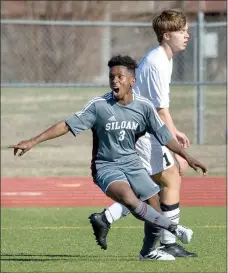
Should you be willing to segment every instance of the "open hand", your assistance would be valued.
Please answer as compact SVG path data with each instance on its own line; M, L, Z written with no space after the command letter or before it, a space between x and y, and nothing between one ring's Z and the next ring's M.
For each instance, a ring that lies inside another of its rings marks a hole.
M189 165L187 161L180 156L176 154L174 155L178 165L179 171L180 176L184 176L184 173L186 169L187 169Z
M18 151L21 150L21 151L18 155L18 156L22 156L24 154L28 151L35 145L33 141L29 140L24 140L26 141L22 141L16 145L11 145L7 147L9 148L13 148L14 150L14 155L16 156Z
M177 130L176 131L176 137L178 142L182 147L183 148L185 149L189 147L190 146L190 142L187 136L183 133Z
M191 157L190 156L187 160L188 163L190 167L194 169L197 173L198 172L198 168L200 168L204 176L205 175L206 175L208 171L207 167L205 166L200 162Z

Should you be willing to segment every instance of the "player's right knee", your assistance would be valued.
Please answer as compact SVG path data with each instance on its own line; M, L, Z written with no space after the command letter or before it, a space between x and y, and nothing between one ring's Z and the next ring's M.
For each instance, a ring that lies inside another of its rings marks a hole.
M129 188L129 191L127 191L120 196L120 203L122 204L131 211L132 210L133 210L137 207L138 203L138 199L137 198L131 190Z
M107 195L115 201L123 205L129 209L129 210L134 209L137 207L137 202L138 200L134 193L130 187L126 182L122 182L118 181L118 182L111 183L107 190L106 193Z

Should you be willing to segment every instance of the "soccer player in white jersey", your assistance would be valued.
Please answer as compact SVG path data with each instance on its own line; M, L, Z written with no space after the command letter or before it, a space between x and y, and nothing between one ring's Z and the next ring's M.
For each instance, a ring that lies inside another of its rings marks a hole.
M189 40L188 27L186 17L182 12L171 10L165 10L153 20L153 26L159 45L149 50L142 59L140 64L136 72L136 82L133 88L134 92L149 99L155 106L160 117L165 123L176 140L185 148L189 147L190 143L186 135L178 130L175 126L171 115L169 111L170 97L169 98L170 89L169 85L171 80L172 68L172 57L177 53L185 49ZM137 151L144 165L151 177L155 182L163 187L160 193L160 201L163 214L178 223L180 210L179 207L181 178L188 163L177 155L174 154L178 167L174 163L173 157L168 149L160 144L154 136L147 133L137 141L136 146ZM145 224L143 246L141 251L141 255L147 256L150 252L154 248L159 237L161 237L161 244L165 252L177 257L197 257L197 254L189 252L176 243L175 237L170 233L164 230L161 235L161 230L156 227L151 227ZM114 204L102 212L91 215L93 224L96 230L96 239L98 243L103 249L107 249L106 237L108 233L110 225L115 221L127 215L129 211L118 203ZM100 222L101 216L107 219L109 224L105 226Z

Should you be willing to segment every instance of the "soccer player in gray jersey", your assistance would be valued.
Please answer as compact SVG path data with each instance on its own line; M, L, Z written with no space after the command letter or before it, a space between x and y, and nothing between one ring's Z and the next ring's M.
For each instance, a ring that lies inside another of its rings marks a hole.
M68 118L59 122L39 135L28 140L22 141L19 144L8 146L14 149L14 156L20 150L19 157L28 151L34 146L40 143L63 135L71 131L75 136L82 131L92 128L94 145L93 146L93 155L91 167L94 181L102 190L107 196L127 207L134 216L138 219L149 223L153 225L157 225L169 231L173 234L183 243L190 243L193 234L192 230L173 222L158 212L160 208L158 201L154 208L147 204L148 200L159 192L160 188L151 179L143 165L135 149L135 143L140 136L146 132L154 135L160 143L184 158L192 168L196 170L200 168L204 174L208 169L202 164L188 155L172 136L166 126L159 117L152 103L148 100L132 93L132 86L135 82L135 70L137 66L136 62L128 56L116 56L111 59L108 64L110 69L109 77L110 81L111 92L101 97L97 97L92 100L80 111ZM156 255L156 249L154 252L150 255ZM170 255L173 260L175 258Z

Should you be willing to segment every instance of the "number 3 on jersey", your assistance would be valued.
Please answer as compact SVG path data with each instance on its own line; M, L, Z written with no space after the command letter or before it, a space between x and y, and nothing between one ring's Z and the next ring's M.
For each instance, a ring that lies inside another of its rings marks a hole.
M125 130L121 130L119 134L119 138L117 138L121 141L123 141L125 137L125 132L126 134Z

